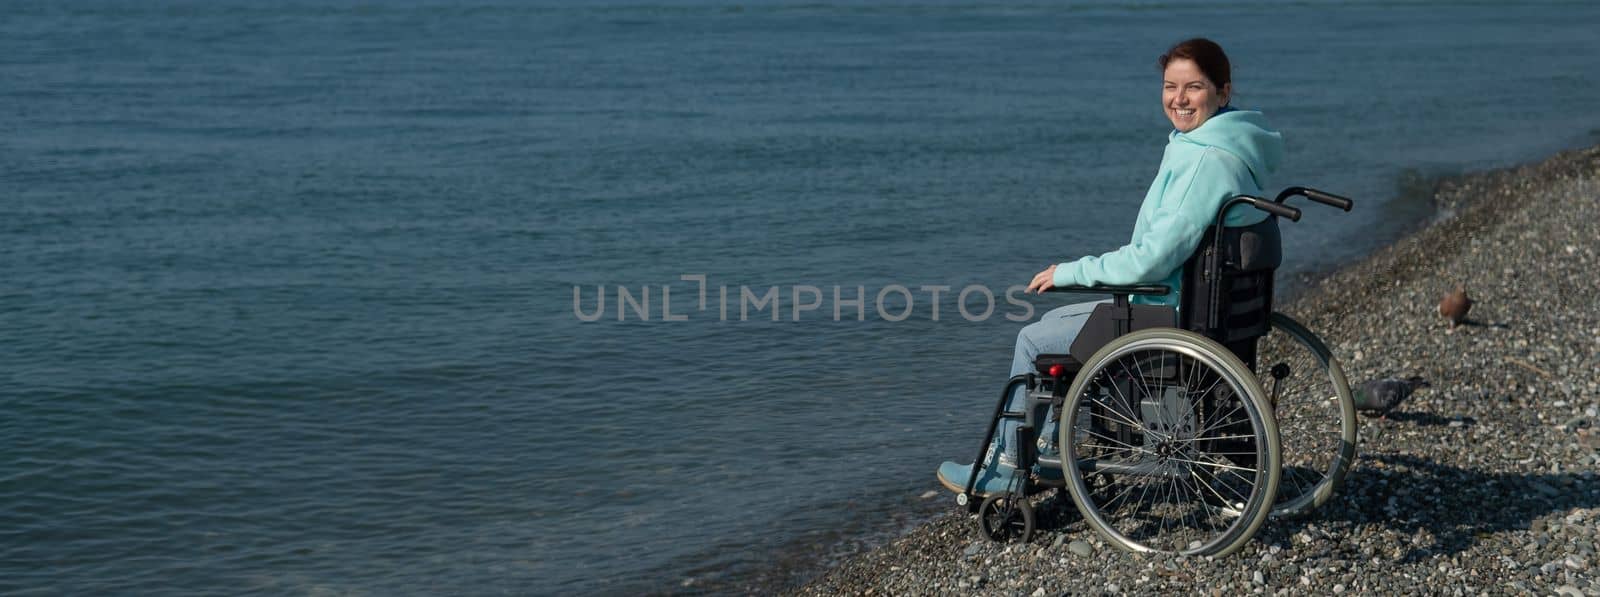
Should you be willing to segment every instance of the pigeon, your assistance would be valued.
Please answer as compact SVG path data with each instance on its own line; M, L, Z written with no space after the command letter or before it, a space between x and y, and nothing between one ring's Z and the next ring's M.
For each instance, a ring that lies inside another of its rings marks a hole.
M1367 381L1353 390L1354 403L1359 411L1370 416L1385 415L1407 398L1419 387L1430 387L1429 383L1419 376L1413 376L1406 379L1386 379Z
M1441 316L1449 320L1452 328L1466 320L1466 316L1472 305L1472 301L1468 296L1463 286L1458 286L1455 290L1445 295L1440 302L1438 311Z

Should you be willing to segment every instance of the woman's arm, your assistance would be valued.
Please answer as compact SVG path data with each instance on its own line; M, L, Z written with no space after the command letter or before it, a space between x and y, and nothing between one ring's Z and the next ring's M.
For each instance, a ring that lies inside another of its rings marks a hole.
M1130 285L1164 280L1187 260L1201 241L1201 232L1215 220L1216 211L1224 200L1254 185L1247 167L1234 156L1218 149L1197 147L1191 165L1178 164L1173 170L1178 174L1166 185L1160 206L1152 210L1149 225L1143 233L1119 249L1097 256L1088 256L1048 268L1036 275L1028 289L1041 291L1056 286Z

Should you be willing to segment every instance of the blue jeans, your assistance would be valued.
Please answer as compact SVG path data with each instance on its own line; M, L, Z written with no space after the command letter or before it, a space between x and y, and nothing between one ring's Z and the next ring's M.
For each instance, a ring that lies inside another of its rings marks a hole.
M1034 358L1041 354L1066 354L1095 307L1110 300L1070 304L1048 311L1038 321L1024 327L1017 335L1010 375L1014 376L1034 371ZM1003 421L996 433L1003 462L1015 463L1018 452L1014 445L1015 429L1021 426L1022 420L1008 419ZM1008 401L1006 410L1016 412L1025 407L1025 387L1018 386ZM1041 421L1038 431L1041 438L1055 432Z

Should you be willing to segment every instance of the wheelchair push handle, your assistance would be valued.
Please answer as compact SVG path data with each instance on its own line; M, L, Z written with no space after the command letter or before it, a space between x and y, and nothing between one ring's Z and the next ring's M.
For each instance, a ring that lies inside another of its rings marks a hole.
M1312 189L1304 189L1306 197L1314 201L1338 208L1347 212L1353 208L1353 202L1351 199Z
M1289 197L1299 195L1314 201L1340 209L1347 212L1353 208L1353 201L1349 198L1306 187L1295 186L1287 188L1276 197L1275 202L1281 204Z
M1253 196L1243 195L1239 195L1236 199L1250 204L1256 208L1290 220L1296 222L1300 220L1302 213L1299 209Z

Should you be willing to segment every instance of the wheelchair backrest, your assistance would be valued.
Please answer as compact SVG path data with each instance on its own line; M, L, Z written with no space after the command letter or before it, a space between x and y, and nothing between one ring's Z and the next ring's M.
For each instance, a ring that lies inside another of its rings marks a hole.
M1208 227L1198 248L1185 264L1180 295L1180 327L1205 335L1227 346L1253 368L1255 340L1268 332L1273 303L1274 272L1282 263L1281 237L1276 217L1269 217L1257 224L1224 228L1219 247L1214 245L1215 227ZM1214 256L1220 259L1215 277L1208 275L1208 261Z

